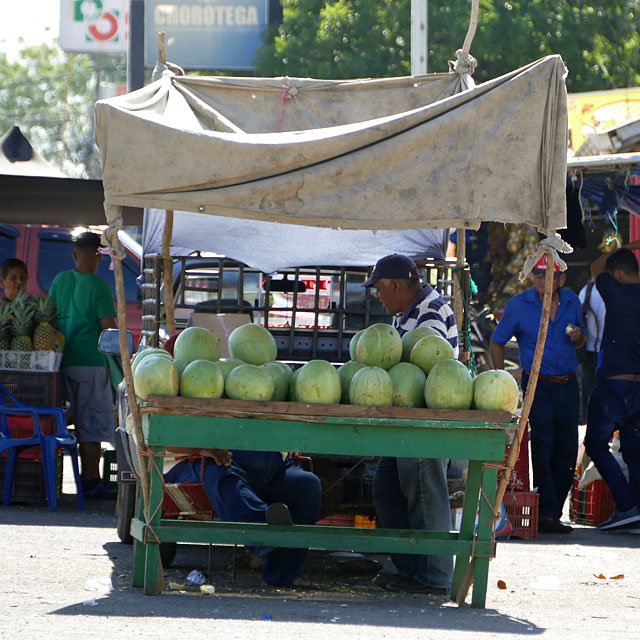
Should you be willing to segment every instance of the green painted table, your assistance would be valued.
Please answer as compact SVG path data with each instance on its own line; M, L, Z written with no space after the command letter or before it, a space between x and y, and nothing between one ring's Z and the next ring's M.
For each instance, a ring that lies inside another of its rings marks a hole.
M141 408L145 441L156 454L162 454L165 446L302 452L347 455L445 458L469 459L469 467L460 531L429 531L351 528L327 526L278 526L259 524L162 519L160 507L163 493L162 456L156 457L150 476L150 518L147 524L141 512L132 522L131 533L137 542L134 563L134 586L143 587L146 594L157 594L159 563L159 542L208 543L310 548L367 552L456 555L451 598L455 599L467 567L474 557L472 607L485 606L489 561L493 554L493 524L492 505L496 490L497 466L504 461L507 428L514 428L511 414L502 412L459 411L337 405L307 405L300 403L268 403L155 397Z

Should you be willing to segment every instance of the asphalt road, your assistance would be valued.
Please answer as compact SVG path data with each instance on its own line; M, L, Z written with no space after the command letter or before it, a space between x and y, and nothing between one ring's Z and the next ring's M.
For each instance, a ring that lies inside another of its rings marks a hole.
M318 591L261 588L259 569L251 567L249 556L239 551L233 580L231 549L214 550L212 578L215 594L203 595L187 584L186 577L194 568L207 573L207 547L181 545L174 563L167 571L167 589L163 595L151 597L131 587L132 547L118 542L113 503L91 503L85 512L78 511L73 495L65 494L59 511L15 505L0 508L0 638L116 639L130 636L164 638L197 637L235 639L289 638L305 640L341 637L392 638L447 639L475 638L614 639L640 639L640 535L603 533L592 527L577 527L571 535L547 535L535 541L498 542L496 558L491 562L486 610L477 610L432 597L387 593L370 585L371 572L382 558L370 556L364 561L323 552L311 552L306 576L321 584ZM113 591L106 593L103 585L111 583ZM507 589L497 588L500 579Z

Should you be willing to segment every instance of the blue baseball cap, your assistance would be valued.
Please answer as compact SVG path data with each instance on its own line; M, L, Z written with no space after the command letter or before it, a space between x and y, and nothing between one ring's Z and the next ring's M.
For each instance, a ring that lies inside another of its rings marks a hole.
M379 280L384 278L393 279L400 279L419 280L418 270L416 265L413 260L406 256L401 254L391 254L380 259L376 264L370 278L360 285L366 287L371 287Z

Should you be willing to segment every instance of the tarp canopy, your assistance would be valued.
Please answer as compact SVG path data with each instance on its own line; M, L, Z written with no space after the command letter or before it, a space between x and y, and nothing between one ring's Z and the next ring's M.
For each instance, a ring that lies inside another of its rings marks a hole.
M404 230L461 227L477 228L482 221L526 222L546 233L565 226L565 197L567 124L565 68L559 56L550 56L503 76L474 87L468 76L455 73L376 80L333 81L287 78L180 77L167 72L158 81L130 94L96 103L96 139L102 156L106 214L110 224L119 220L121 205L194 212L246 220L354 230Z

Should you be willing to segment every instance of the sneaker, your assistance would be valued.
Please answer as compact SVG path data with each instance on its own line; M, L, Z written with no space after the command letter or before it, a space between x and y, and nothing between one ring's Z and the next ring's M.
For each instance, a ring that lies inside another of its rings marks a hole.
M95 480L87 483L83 483L83 494L85 498L100 500L116 500L117 496L117 489L114 489L104 484L99 480Z
M626 511L620 511L615 509L611 517L605 522L599 525L599 530L609 530L626 527L632 524L640 521L640 510L638 507L634 507Z
M538 532L547 533L569 534L573 531L572 527L561 522L557 519L550 517L540 517L538 525Z
M266 511L265 516L267 524L271 525L288 526L293 525L293 520L287 505L280 503L274 503L269 506Z

